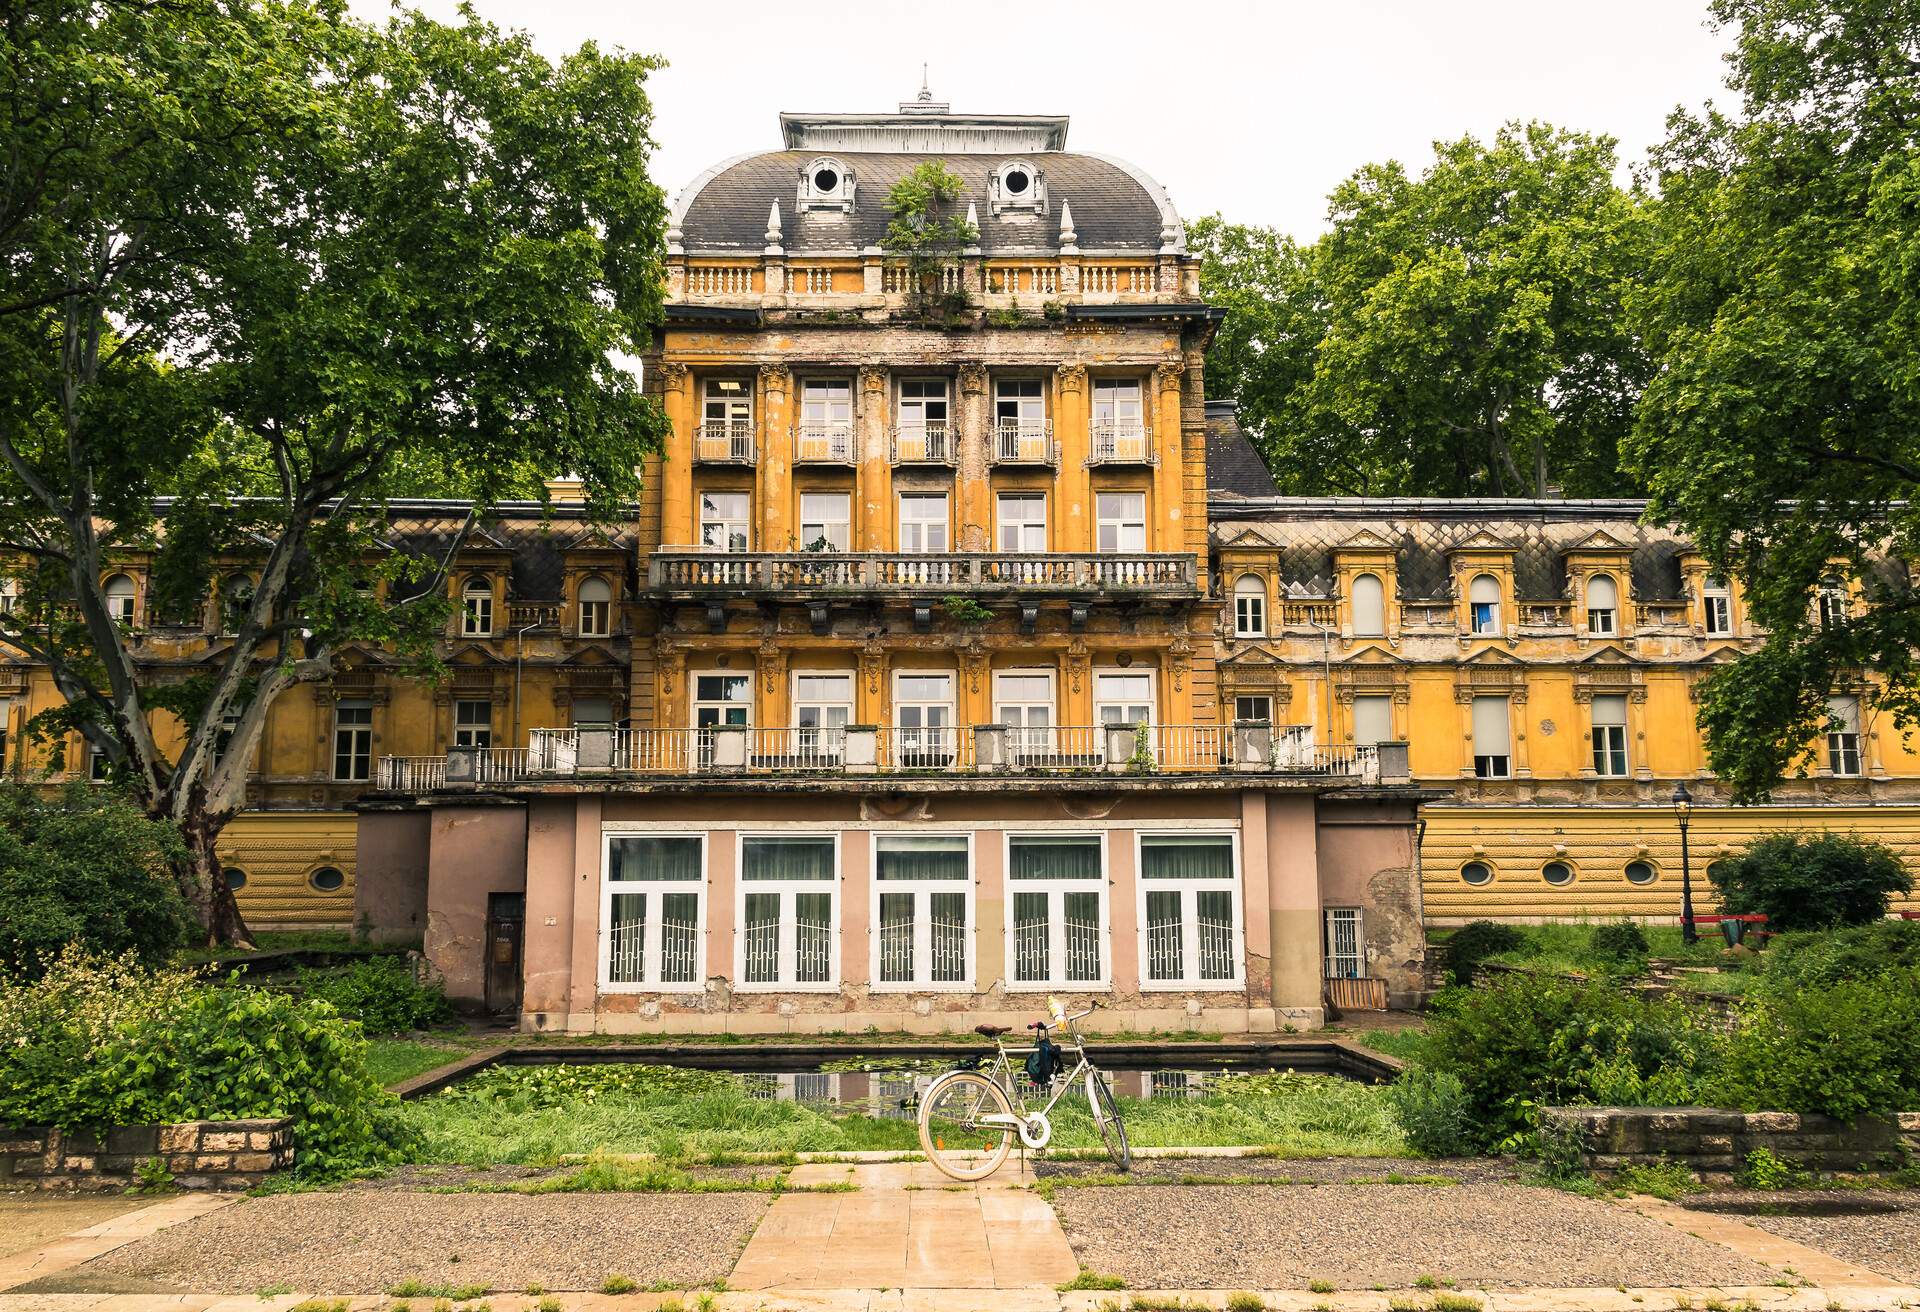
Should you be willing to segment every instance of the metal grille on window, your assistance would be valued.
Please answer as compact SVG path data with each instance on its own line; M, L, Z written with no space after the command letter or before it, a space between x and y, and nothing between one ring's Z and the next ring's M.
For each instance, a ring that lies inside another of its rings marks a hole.
M608 934L608 980L617 984L638 984L644 982L644 957L647 893L614 893L611 898L611 913Z
M1183 930L1180 911L1181 895L1178 891L1152 891L1146 895L1148 935L1149 978L1156 981L1176 981L1184 977L1183 952Z
M914 893L900 893L881 893L880 898L880 978L884 983L911 983L915 980L914 959Z
M936 893L930 895L930 976L933 983L959 983L966 979L966 926L965 893Z
M698 922L698 895L690 893L669 893L662 896L662 928L659 981L663 983L692 983L696 978L696 965Z
M699 978L699 943L702 921L703 876L700 838L620 836L610 842L607 873L608 889L604 953L606 977L610 983L636 985L694 984ZM669 891L676 884L686 891Z
M1361 914L1359 908L1329 908L1326 913L1326 970L1329 978L1352 979L1363 977L1364 972L1361 932Z

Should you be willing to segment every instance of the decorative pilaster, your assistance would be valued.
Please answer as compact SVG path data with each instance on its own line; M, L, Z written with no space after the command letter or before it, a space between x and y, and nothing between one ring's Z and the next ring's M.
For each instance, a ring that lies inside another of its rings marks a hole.
M1089 552L1095 550L1095 529L1091 489L1089 415L1087 393L1087 370L1083 363L1066 363L1055 370L1054 437L1058 459L1058 502L1049 525L1050 551Z
M992 550L992 512L990 478L990 403L987 397L988 375L985 366L975 361L959 365L957 381L956 430L957 479L960 492L955 538L958 549L969 552L982 552Z
M1153 444L1159 460L1153 471L1154 492L1152 514L1157 528L1149 533L1149 550L1175 552L1188 549L1184 532L1184 500L1185 446L1181 413L1182 387L1186 368L1183 362L1166 360L1155 366L1154 373L1155 408Z
M858 473L854 502L859 511L861 538L854 549L868 551L891 551L897 548L894 534L888 436L891 419L888 390L889 374L883 366L868 364L858 368L858 405L855 436Z
M694 544L692 460L694 441L691 395L692 381L687 365L674 361L663 361L656 367L663 388L662 403L669 425L669 434L662 466L662 540L665 545L681 546Z
M754 502L758 517L757 550L783 550L791 534L792 495L790 471L793 446L791 411L792 376L788 366L776 362L758 366L759 400Z

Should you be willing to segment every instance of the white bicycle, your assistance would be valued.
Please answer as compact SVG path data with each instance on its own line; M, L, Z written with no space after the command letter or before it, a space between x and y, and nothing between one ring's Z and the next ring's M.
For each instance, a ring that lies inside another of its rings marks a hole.
M1028 1150L1045 1149L1053 1134L1049 1114L1070 1088L1082 1087L1106 1149L1120 1171L1130 1170L1131 1152L1121 1115L1108 1084L1090 1060L1075 1024L1093 1009L1067 1015L1057 1000L1049 999L1049 1020L1033 1022L1027 1028L1037 1032L1034 1044L1010 1046L999 1040L1009 1027L981 1025L975 1031L996 1041L995 1055L982 1071L977 1063L939 1075L921 1095L918 1120L920 1142L928 1159L946 1175L961 1181L981 1180L1002 1166L1017 1136ZM1056 1054L1074 1054L1078 1060L1062 1079L1057 1068L1041 1072L1049 1078L1034 1085L1052 1090L1042 1107L1030 1108L1015 1079L1011 1057L1031 1058L1037 1053L1050 1053L1048 1061L1065 1061ZM1062 1030L1065 1042L1053 1043L1048 1029Z

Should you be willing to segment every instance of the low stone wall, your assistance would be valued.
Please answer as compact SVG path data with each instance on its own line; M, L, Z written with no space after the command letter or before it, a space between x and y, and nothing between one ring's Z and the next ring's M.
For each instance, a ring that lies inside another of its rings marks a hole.
M194 1189L247 1189L259 1184L271 1172L289 1167L294 1159L290 1118L190 1122L167 1125L119 1127L96 1132L42 1127L0 1130L0 1185L49 1189L124 1189L140 1182L137 1173L145 1162L158 1159L179 1187Z
M1746 1113L1708 1108L1569 1107L1544 1109L1545 1125L1579 1135L1589 1166L1604 1170L1669 1161L1706 1175L1732 1174L1745 1166L1749 1154L1764 1148L1782 1160L1820 1171L1871 1171L1897 1167L1910 1155L1920 1155L1920 1112L1907 1112L1891 1118L1862 1117L1853 1124L1820 1115L1777 1112Z

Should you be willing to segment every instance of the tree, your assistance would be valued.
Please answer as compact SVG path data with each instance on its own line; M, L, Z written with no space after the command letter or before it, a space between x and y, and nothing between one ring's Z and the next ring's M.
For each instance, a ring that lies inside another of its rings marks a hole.
M187 849L177 877L213 938L245 936L214 851L218 832L243 802L244 772L273 700L292 685L326 679L350 644L387 644L424 667L447 606L432 561L385 546L383 500L423 484L485 502L557 470L579 474L600 507L631 499L642 454L659 445L665 419L616 359L641 348L664 293L664 197L647 177L650 59L587 47L555 63L468 13L456 27L405 14L379 29L349 20L337 0L20 1L11 6L0 116L14 161L0 189L0 256L8 275L0 315L0 551L12 556L19 603L0 619L0 639L47 666L69 705L41 728L81 732L148 815L178 826ZM220 596L225 631L189 680L160 684L140 664L138 639L104 595L115 559L151 551L153 612L193 610L217 565L245 574L246 585ZM179 723L178 746L163 750L169 717Z
M921 314L963 309L969 302L964 286L944 291L942 281L945 268L956 261L966 246L978 240L978 232L966 218L954 215L951 209L964 193L965 182L940 160L922 161L890 189L887 203L891 217L881 245L889 252L904 257L910 297Z
M1614 184L1614 141L1535 124L1507 124L1486 145L1471 137L1436 144L1434 162L1416 179L1398 162L1366 166L1330 196L1331 229L1306 249L1269 233L1205 220L1194 228L1205 289L1229 306L1220 344L1227 384L1238 387L1282 486L1292 491L1384 495L1547 495L1556 487L1578 496L1629 491L1616 457L1647 369L1620 308L1644 256L1643 226L1634 199Z
M1907 575L1920 535L1920 48L1920 4L1913 0L1714 0L1712 21L1736 31L1729 85L1742 96L1739 114L1675 115L1656 158L1655 248L1645 289L1633 299L1634 321L1658 364L1628 444L1630 462L1652 490L1651 515L1678 522L1722 575L1741 579L1751 619L1766 631L1766 644L1705 682L1700 715L1713 768L1741 801L1766 799L1779 780L1808 766L1817 734L1830 725L1829 695L1872 675L1869 701L1910 732L1920 711L1920 606ZM1826 581L1852 593L1851 614L1820 616L1814 597Z

